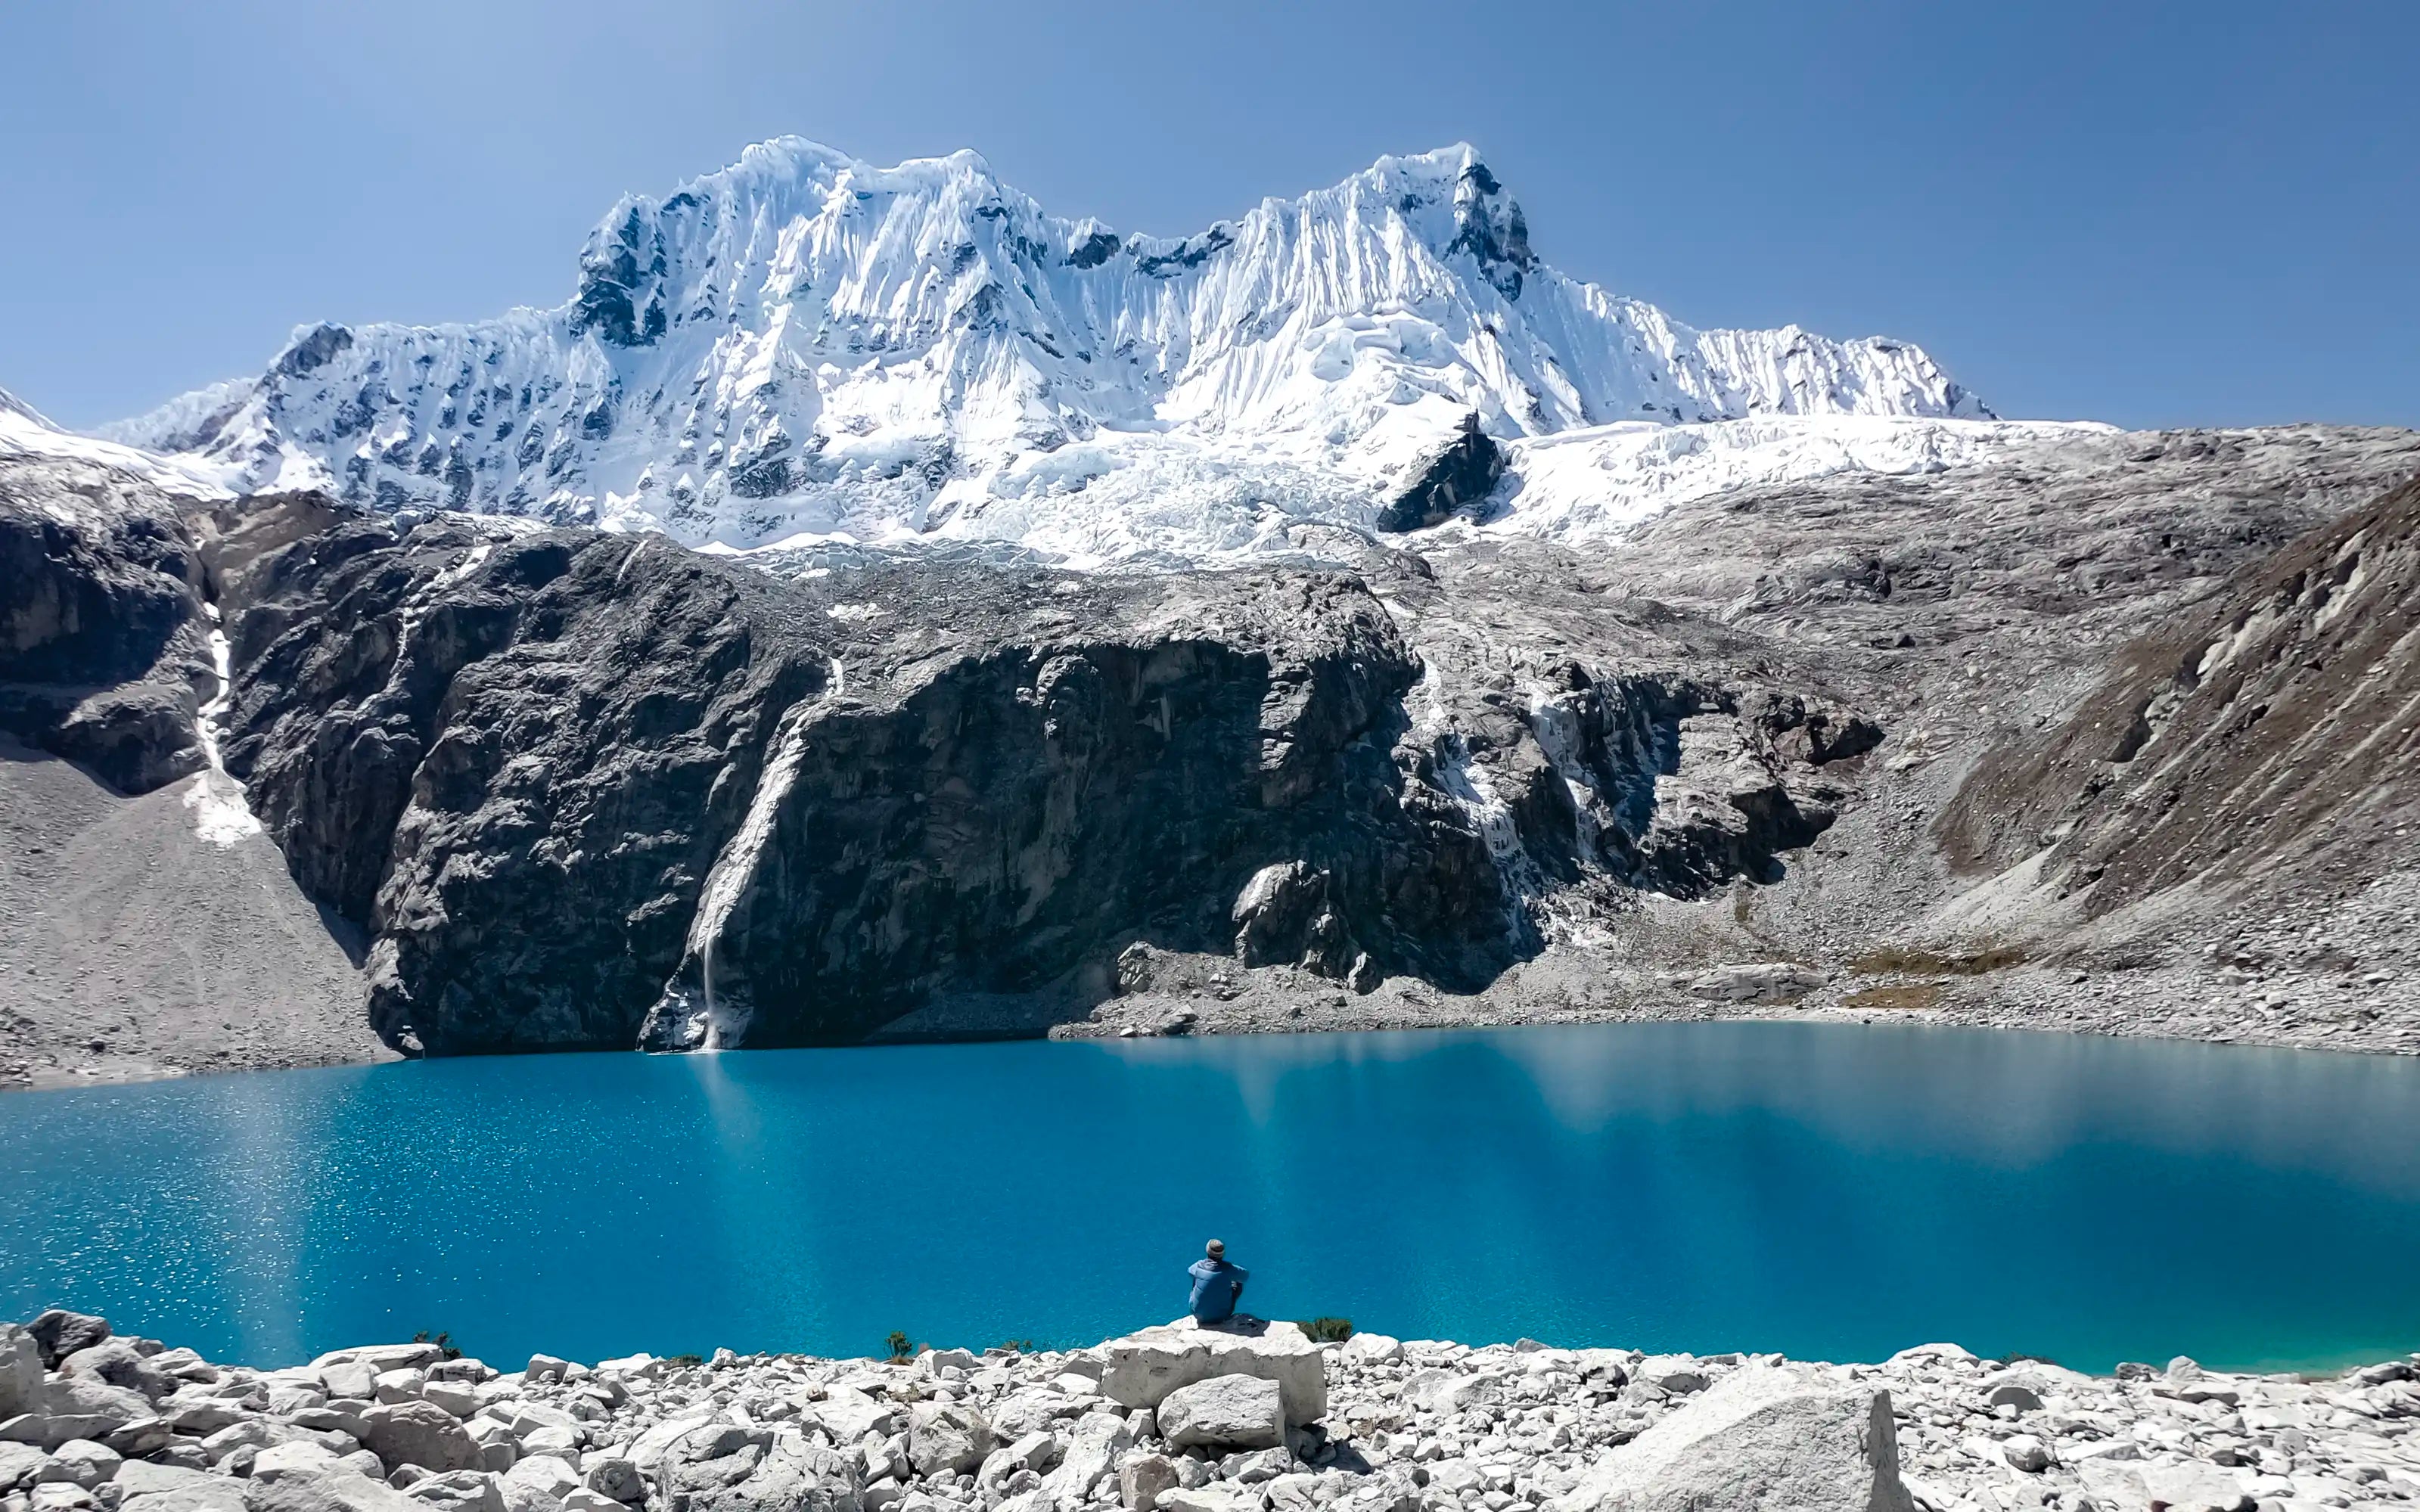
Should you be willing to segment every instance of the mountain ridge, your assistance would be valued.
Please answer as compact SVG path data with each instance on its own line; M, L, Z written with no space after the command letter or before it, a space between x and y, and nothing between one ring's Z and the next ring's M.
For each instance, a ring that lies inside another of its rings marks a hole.
M566 301L463 324L299 327L261 376L203 388L101 434L208 467L238 491L321 486L357 504L464 509L664 532L688 545L745 548L796 536L1009 541L1082 559L1101 519L1159 504L1182 514L1176 545L1198 559L1253 540L1270 514L1368 530L1474 416L1500 444L1611 425L1665 428L1781 417L1987 422L1997 418L1917 346L1876 336L1838 342L1801 331L1696 331L1648 304L1559 274L1532 249L1526 211L1467 145L1379 162L1333 186L1259 206L1187 237L1124 236L1095 220L1054 217L969 151L883 168L786 136L659 197L626 194L585 240Z

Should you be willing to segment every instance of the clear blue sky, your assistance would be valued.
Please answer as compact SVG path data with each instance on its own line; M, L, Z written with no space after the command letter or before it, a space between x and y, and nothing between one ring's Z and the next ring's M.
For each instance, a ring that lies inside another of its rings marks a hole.
M1798 323L1835 335L1886 333L1920 342L2002 412L2149 424L2325 420L2420 425L2420 3L2023 3L1429 4L776 4L478 0L8 0L0 16L0 382L71 425L123 416L201 382L257 371L296 322L469 319L566 296L579 240L624 190L661 193L760 138L795 131L880 162L971 146L1051 210L1168 235L1338 178L1382 154L1471 140L1522 200L1544 257L1702 326Z

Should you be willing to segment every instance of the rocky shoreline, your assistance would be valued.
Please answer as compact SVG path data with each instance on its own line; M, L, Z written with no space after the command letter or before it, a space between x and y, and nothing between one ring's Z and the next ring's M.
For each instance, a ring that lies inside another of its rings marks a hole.
M2323 1378L2210 1372L2184 1359L2096 1377L2029 1360L1988 1361L1946 1343L1912 1349L1874 1365L1811 1365L1758 1355L1648 1355L1636 1350L1404 1341L1366 1334L1317 1344L1294 1323L1171 1324L1078 1350L931 1350L888 1361L765 1354L574 1363L540 1354L505 1372L429 1341L340 1350L286 1369L218 1365L156 1341L115 1335L102 1319L54 1310L28 1326L0 1325L0 1512L1615 1512L1616 1508L1778 1507L1984 1512L2222 1508L2239 1512L2403 1506L2420 1496L2420 1354Z

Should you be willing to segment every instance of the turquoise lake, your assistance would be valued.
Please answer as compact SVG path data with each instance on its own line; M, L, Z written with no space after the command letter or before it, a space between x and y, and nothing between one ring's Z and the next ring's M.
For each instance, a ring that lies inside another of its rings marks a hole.
M1938 1338L2095 1369L2186 1353L2219 1367L2315 1367L2420 1347L2420 1060L1944 1028L1734 1023L1067 1043L1032 1041L671 1057L551 1056L240 1075L0 1097L0 1318L64 1304L225 1360L269 1365L429 1329L507 1368L537 1349L578 1358L737 1349L868 1354L895 1328L939 1345L1092 1342L1181 1312L1187 1266L1213 1234L1253 1273L1245 1306L1268 1317L1347 1316L1364 1330L1414 1335L1869 1360Z

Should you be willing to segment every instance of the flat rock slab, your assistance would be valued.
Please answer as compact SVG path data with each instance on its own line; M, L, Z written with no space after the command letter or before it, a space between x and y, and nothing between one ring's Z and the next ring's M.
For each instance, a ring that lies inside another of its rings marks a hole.
M1326 1414L1326 1353L1295 1324L1240 1318L1228 1324L1207 1327L1184 1321L1147 1329L1100 1346L1106 1363L1100 1388L1103 1396L1129 1409L1159 1406L1174 1390L1218 1377L1248 1376L1278 1383L1287 1425L1298 1426L1319 1421Z

